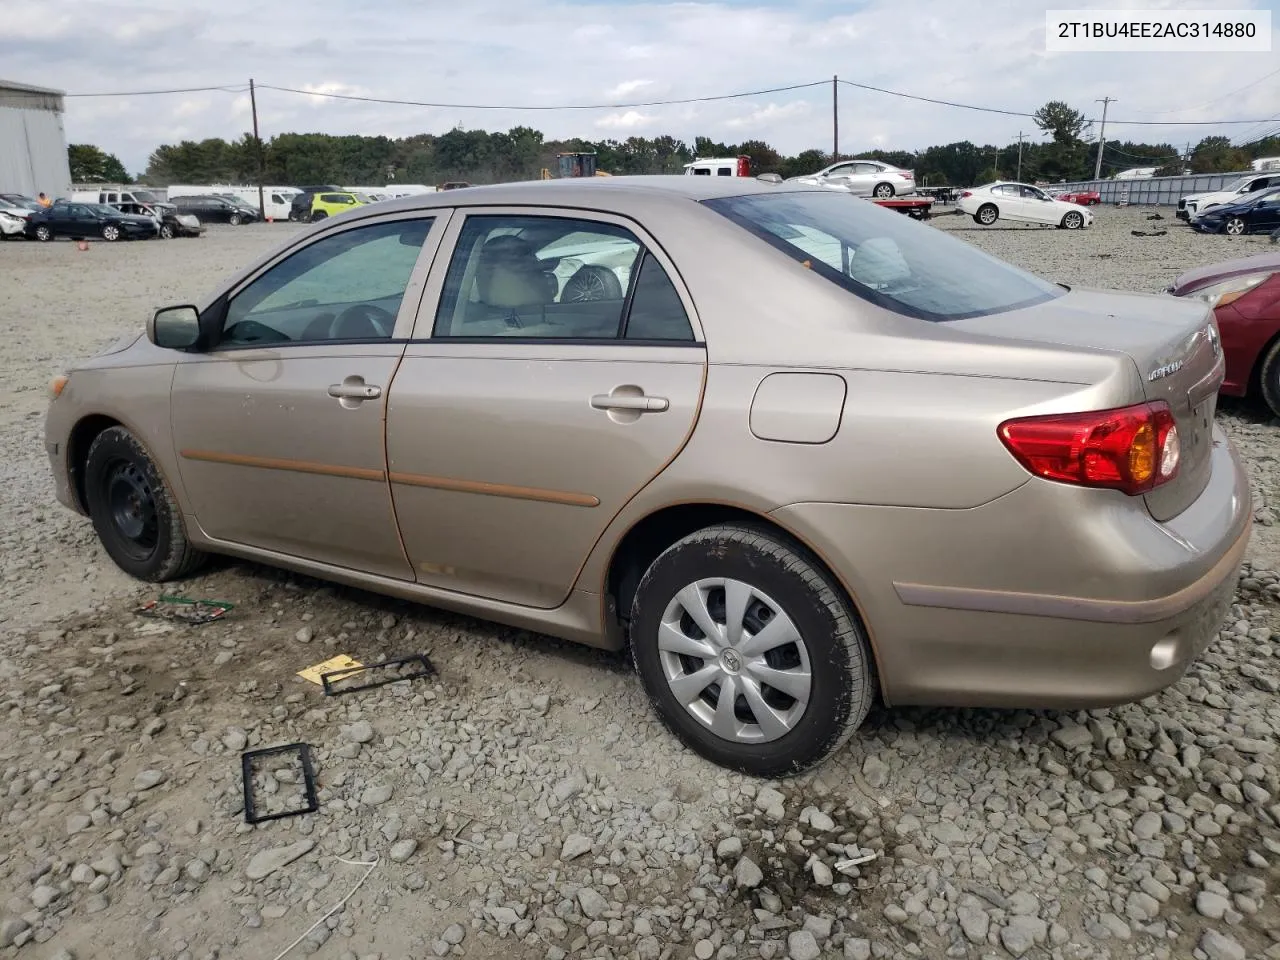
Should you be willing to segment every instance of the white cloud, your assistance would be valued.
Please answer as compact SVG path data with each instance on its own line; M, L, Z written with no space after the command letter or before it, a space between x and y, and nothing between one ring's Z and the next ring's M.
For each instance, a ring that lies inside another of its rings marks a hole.
M82 0L1 0L0 61L4 78L77 92L247 85L247 79L312 91L459 104L549 105L706 97L811 82L820 86L749 98L627 110L563 111L436 109L337 100L260 88L257 102L264 138L283 132L416 134L443 132L455 124L496 130L530 124L551 138L619 132L764 139L785 153L831 146L830 76L922 95L1031 113L1049 99L1063 99L1092 116L1102 96L1120 97L1109 112L1107 133L1136 140L1192 142L1212 133L1240 134L1246 127L1121 126L1119 120L1212 120L1273 116L1275 80L1223 97L1274 68L1274 54L1052 54L1044 52L1044 10L1063 6L1056 0L1036 0L997 10L984 0L860 0L857 6L818 0L529 0L475 0L445 5L393 0L369 14L357 0L95 0L92 22L132 26L121 40L86 31ZM239 137L249 128L244 93L234 92L193 95L67 100L67 139L98 144L138 170L158 144L185 137ZM1037 132L1029 119L939 106L843 86L839 90L841 148L852 153L878 144L904 150L967 139L981 145L1014 143L1018 131ZM1161 7L1264 6L1268 0L1159 0ZM1096 0L1095 5L1153 7L1149 0ZM198 50L197 57L156 56L156 52Z
M807 114L811 111L811 106L806 100L798 100L783 104L771 103L746 115L728 119L721 122L724 127L737 130L756 130L765 129L783 120Z
M609 114L596 120L594 125L602 129L635 131L653 125L655 119L653 115L641 113L635 110L628 110L624 112Z
M612 88L605 94L606 98L613 99L618 99L630 96L640 90L653 84L653 80L642 79L623 81Z

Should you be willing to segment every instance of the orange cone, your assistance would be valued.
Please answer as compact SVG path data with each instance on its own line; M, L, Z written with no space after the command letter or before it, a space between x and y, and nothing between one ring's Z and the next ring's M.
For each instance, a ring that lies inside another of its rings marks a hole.
M86 240L82 238L80 238L77 243L77 246L80 251L86 251L90 248Z

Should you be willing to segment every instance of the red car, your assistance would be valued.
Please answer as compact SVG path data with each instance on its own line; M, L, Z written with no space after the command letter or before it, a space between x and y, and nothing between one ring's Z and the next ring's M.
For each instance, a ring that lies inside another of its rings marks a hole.
M1056 195L1057 200L1085 206L1099 204L1101 203L1101 197L1099 192L1095 191L1076 191L1063 193Z
M1259 395L1276 416L1280 417L1280 252L1260 254L1193 269L1180 275L1166 291L1176 296L1200 299L1214 308L1227 372L1219 393L1232 396Z

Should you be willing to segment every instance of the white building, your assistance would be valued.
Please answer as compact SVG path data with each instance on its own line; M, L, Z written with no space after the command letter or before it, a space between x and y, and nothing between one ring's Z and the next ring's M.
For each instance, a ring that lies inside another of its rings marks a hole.
M63 125L64 103L63 92L29 85L0 80L0 193L17 193L33 197L43 192L52 197L69 196L71 189L68 149Z

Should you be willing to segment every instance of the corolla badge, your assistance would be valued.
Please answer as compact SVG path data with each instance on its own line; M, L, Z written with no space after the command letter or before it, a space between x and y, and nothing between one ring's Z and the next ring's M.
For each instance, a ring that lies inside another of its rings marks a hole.
M1157 367L1148 373L1148 382L1153 382L1172 375L1178 371L1184 364L1183 359Z

